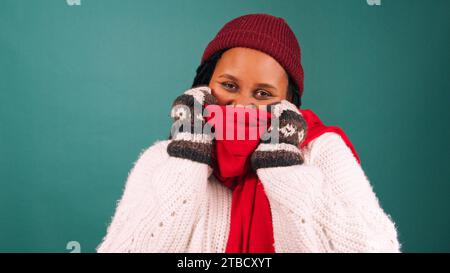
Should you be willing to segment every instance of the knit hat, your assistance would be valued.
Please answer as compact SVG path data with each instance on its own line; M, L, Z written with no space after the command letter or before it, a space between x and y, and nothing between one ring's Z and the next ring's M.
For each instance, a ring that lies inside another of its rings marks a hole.
M206 48L202 57L201 64L212 55L219 50L237 47L245 47L259 50L271 56L281 64L281 65L293 79L298 87L300 92L300 97L303 93L303 87L304 75L301 63L301 52L299 44L295 35L284 19L267 14L248 14L234 19L225 24Z

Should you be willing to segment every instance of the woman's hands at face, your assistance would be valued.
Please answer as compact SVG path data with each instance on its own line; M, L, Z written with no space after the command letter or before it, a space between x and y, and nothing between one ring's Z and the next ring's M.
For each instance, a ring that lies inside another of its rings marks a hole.
M172 140L169 144L167 150L170 156L183 158L211 165L211 160L214 132L211 128L205 128L210 125L207 123L203 114L206 105L218 104L216 99L212 94L212 90L207 86L202 86L187 90L175 99L172 105L171 114L173 121L170 138ZM297 107L293 104L286 100L281 101L261 106L253 106L258 108L262 107L272 114L271 125L261 138L261 142L258 147L253 153L251 159L252 165L255 170L259 168L281 166L289 166L303 163L303 157L299 148L306 135L307 129L307 124Z

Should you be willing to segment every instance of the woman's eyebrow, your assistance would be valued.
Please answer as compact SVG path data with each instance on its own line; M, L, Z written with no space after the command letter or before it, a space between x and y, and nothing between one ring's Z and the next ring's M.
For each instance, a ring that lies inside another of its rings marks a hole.
M238 78L234 76L229 74L223 73L225 74L222 74L218 77L224 77L238 82L240 80L236 79Z

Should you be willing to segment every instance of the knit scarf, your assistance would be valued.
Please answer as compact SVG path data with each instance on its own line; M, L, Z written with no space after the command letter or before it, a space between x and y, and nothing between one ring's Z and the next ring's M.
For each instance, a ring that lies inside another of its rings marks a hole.
M213 152L213 174L218 180L233 191L232 198L230 229L225 253L275 253L275 247L270 204L261 181L251 167L250 162L251 155L258 145L262 134L270 125L271 113L261 110L244 108L210 105L206 108L215 107L213 112L222 111L222 119L213 119L214 116L206 116L207 121L214 127L216 137ZM339 134L352 151L359 163L359 158L351 142L340 128L333 126L325 126L314 112L310 110L300 110L308 126L307 135L300 148L305 147L310 142L324 133L331 132ZM236 117L241 114L246 117L245 122L239 122ZM245 139L237 138L238 132L245 132ZM226 138L226 133L232 131L229 136L234 134L234 138L230 139ZM256 138L254 133L256 130Z

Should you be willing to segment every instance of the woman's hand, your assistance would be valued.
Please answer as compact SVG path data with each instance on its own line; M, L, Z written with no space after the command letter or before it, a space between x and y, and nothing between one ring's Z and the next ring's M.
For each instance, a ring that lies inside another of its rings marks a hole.
M307 124L300 112L295 105L286 100L281 101L267 106L272 115L271 125L261 138L261 142L257 148L253 153L251 158L252 166L254 170L262 168L299 165L303 163L303 157L299 146L306 136Z
M210 165L211 160L213 133L210 126L205 120L203 114L206 105L217 104L215 97L211 93L211 89L205 85L201 87L191 88L175 99L172 105L171 116L174 121L172 125L170 140L172 139L167 148L168 154L171 156L183 158Z

